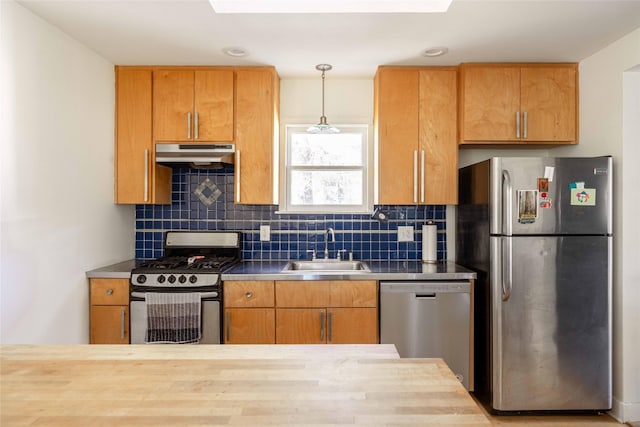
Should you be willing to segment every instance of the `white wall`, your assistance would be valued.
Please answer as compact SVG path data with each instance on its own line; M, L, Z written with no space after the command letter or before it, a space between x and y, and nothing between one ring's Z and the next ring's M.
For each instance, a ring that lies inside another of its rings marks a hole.
M337 79L331 78L331 71L326 73L325 86L325 115L329 124L362 124L369 125L369 138L371 145L373 142L373 79ZM280 85L280 145L279 150L281 175L285 173L286 134L286 125L305 124L318 124L322 111L322 83L320 71L317 79L282 79ZM281 204L286 191L284 179L280 179ZM373 152L370 151L370 161L373 162Z
M614 345L614 402L613 415L623 421L640 420L640 330L638 326L640 322L640 266L637 259L640 252L640 225L637 218L640 211L639 189L640 175L639 163L640 159L640 88L638 67L640 63L640 28L584 60L580 64L580 142L578 146L558 150L559 155L592 156L610 154L614 156Z
M1 5L1 59L2 139L1 156L0 265L1 343L87 343L89 334L88 284L84 271L129 258L134 256L133 207L114 206L113 200L114 71L110 63L14 2L2 0Z

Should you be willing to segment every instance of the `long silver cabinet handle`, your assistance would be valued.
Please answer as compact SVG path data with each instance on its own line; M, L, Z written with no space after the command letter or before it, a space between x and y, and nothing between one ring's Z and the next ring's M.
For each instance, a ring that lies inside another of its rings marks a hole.
M125 308L121 308L121 331L120 338L123 340L125 337L125 330L126 310Z
M425 179L425 151L421 149L421 175L420 179L421 197L421 203L425 203L425 184L426 186Z
M324 342L325 332L325 315L324 311L320 313L320 341L323 342Z
M144 153L144 188L143 193L144 191L143 198L146 203L149 199L149 150L145 148Z
M508 236L512 235L513 214L512 185L510 175L507 170L502 170L502 175L503 205L504 203L503 212L502 223L503 232Z
M526 139L528 138L528 112L525 111L523 114L523 126L524 124L523 133L523 138Z
M194 129L195 139L199 139L199 113L197 112L195 112Z
M509 300L511 294L512 288L513 271L512 264L512 237L502 237L502 247L503 251L502 256L502 266L503 270L502 287L502 300L505 301Z
M236 164L236 180L237 178L236 187L236 202L239 203L241 198L240 196L241 184L241 154L239 149L237 150L236 151L236 156L235 160Z
M520 122L520 113L518 110L516 113L516 138L520 139L520 127L521 129Z
M228 310L225 314L225 328L226 342L229 342L230 340L230 313Z
M191 139L191 132L192 124L191 126L192 118L192 114L193 113L189 112L187 114L187 139Z
M413 192L413 203L417 203L418 199L418 195L417 197L418 191L417 185L418 175L418 151L414 149L413 158L413 173L414 183Z
M219 292L201 292L200 295L201 299L206 298L215 298L219 296ZM145 292L131 292L131 297L140 298L145 298Z
M330 311L327 315L328 317L327 321L328 325L328 342L332 342L332 317L333 317L331 312Z

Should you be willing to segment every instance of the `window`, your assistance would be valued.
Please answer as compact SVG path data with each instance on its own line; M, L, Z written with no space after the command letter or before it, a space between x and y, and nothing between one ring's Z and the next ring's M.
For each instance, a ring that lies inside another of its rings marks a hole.
M286 174L285 179L285 205L281 211L292 212L324 213L343 212L370 212L368 161L368 127L364 125L357 126L339 126L341 133L331 134L312 134L306 133L307 126L287 126L286 154L285 165Z

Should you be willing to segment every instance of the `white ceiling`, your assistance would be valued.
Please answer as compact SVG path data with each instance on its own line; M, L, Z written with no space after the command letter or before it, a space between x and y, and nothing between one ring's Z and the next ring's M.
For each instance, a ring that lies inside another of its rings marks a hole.
M619 1L615 0L510 0L496 1L474 0L454 0L448 12L443 14L262 14L216 15L206 0L16 0L21 4L81 42L114 64L123 65L274 65L284 78L318 76L315 64L330 63L334 68L326 77L372 77L378 65L456 65L462 62L527 61L578 62L640 26L640 0ZM447 46L450 53L438 58L425 58L420 52L435 46ZM243 58L232 58L222 53L222 48L242 47L250 54Z

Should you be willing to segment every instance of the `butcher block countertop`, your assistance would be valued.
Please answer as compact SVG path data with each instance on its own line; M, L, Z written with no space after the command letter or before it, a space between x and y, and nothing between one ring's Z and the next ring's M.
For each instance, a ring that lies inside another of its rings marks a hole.
M0 426L42 425L50 426L207 425L342 425L489 426L487 418L441 359L400 359L392 345L197 345L128 345L1 346L1 395Z

